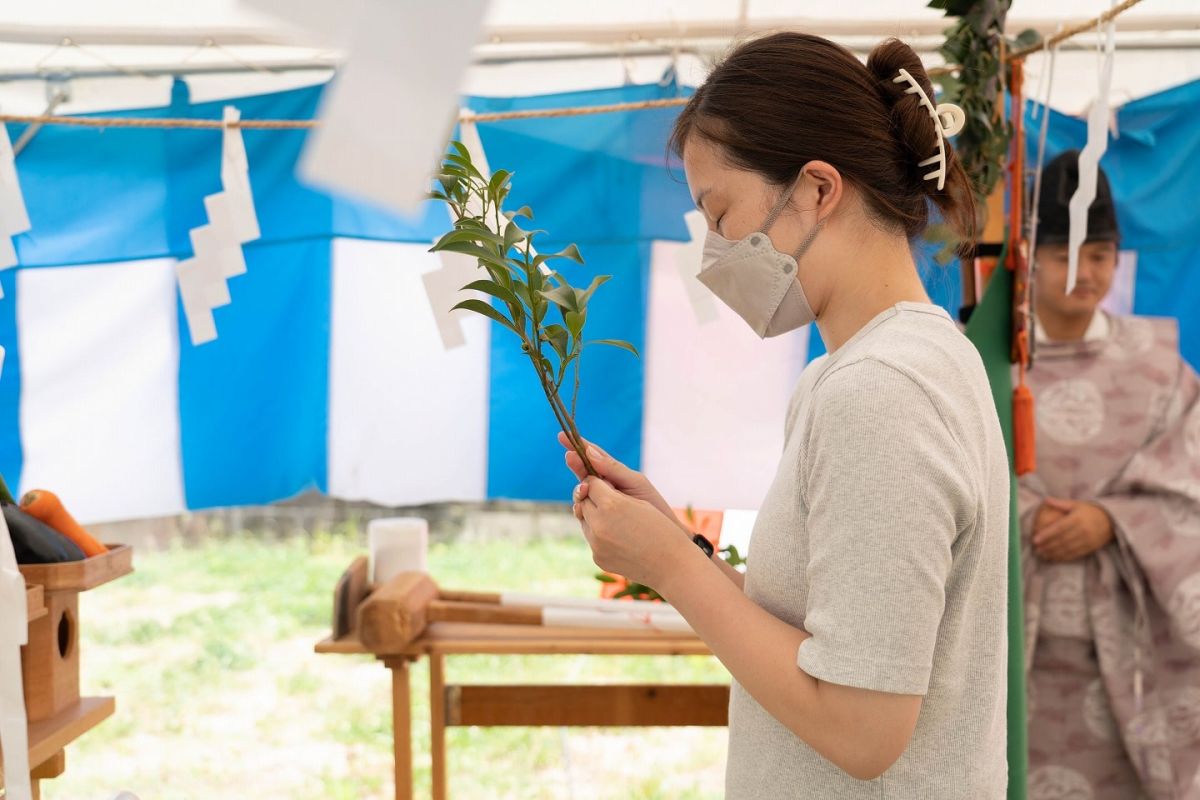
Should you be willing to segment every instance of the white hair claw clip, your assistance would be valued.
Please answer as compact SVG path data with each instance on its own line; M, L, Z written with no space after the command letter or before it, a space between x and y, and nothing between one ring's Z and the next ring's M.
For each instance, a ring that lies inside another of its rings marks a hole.
M935 106L915 78L905 69L901 68L897 77L893 79L893 83L906 83L910 86L904 93L917 95L920 103L927 109L934 123L937 140L937 153L928 159L919 162L918 166L924 167L936 164L938 168L923 176L925 180L936 180L939 192L945 187L946 167L945 138L959 133L965 125L965 113L958 105L945 103Z

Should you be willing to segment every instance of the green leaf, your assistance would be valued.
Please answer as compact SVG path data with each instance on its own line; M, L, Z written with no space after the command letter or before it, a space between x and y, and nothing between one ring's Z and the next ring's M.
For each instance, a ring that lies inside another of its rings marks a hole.
M488 190L494 195L498 193L502 187L506 185L511 178L512 173L507 170L501 169L494 172L488 184Z
M570 246L561 251L554 253L546 253L537 255L534 260L535 266L539 266L544 263L552 259L561 258L568 258L580 264L584 263L575 244ZM539 230L529 232L530 237L538 233L546 233L546 231Z
M448 245L431 248L430 252L441 251L454 252L475 257L485 265L499 269L508 269L507 263L495 251L470 242L454 242Z
M600 339L589 341L585 343L585 347L592 345L604 345L616 347L626 350L632 353L636 356L641 358L637 348L630 343L625 341L612 339Z
M506 327L519 335L520 331L515 324L487 302L476 299L468 299L457 304L450 310L457 310L461 309L474 312L490 318Z
M560 358L560 363L564 362L568 359L568 355L570 343L568 331L560 325L554 324L543 327L543 333L544 338L553 348Z
M585 322L587 312L565 311L563 315L566 326L573 337L577 339L581 338L582 332Z
M483 248L483 242L492 242L498 244L503 241L493 235L474 229L467 229L459 228L448 232L439 238L432 248L434 252L445 249L448 245L462 243L474 243ZM493 236L496 241L493 242Z
M569 285L563 285L550 290L544 290L540 292L541 296L554 303L560 307L565 312L573 312L578 311L577 300L574 290Z
M579 250L575 244L571 244L562 250L556 253L548 255L551 258L566 258L580 264L584 264L584 260L581 255Z
M598 573L595 575L595 579L600 582L608 584L617 583L618 579L606 573Z
M529 206L524 206L515 211L504 212L504 216L510 220L511 220L517 217L523 217L531 221L534 219L532 211Z
M586 306L591 297L599 286L605 283L613 277L610 275L599 275L594 278L590 285L579 297L579 304L581 308Z
M1022 48L1040 43L1042 38L1038 31L1032 28L1023 30L1016 38L1015 45L1018 48Z
M505 227L504 231L503 244L507 253L512 247L525 238L526 232L515 222L510 220Z
M477 280L462 287L462 291L478 291L492 296L497 298L511 306L519 308L522 304L516 293L494 281L490 280Z

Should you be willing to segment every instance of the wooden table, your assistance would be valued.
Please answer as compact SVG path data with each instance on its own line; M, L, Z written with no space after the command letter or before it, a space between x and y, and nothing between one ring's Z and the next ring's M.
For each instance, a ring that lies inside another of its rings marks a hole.
M410 664L422 656L429 657L430 671L432 790L433 800L445 800L447 793L445 730L452 726L726 726L730 686L665 684L631 685L447 685L445 681L445 657L470 654L519 655L712 655L706 645L695 636L644 631L456 623L433 623L421 637L400 653L373 653L392 673L395 792L397 800L413 798L410 673ZM316 645L316 653L370 653L353 634L341 639L326 639Z

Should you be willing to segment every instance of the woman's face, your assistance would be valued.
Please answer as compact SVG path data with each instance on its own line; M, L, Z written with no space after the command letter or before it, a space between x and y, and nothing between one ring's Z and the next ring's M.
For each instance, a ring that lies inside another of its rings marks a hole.
M704 214L709 229L730 240L739 240L760 229L779 197L778 191L757 173L729 166L720 154L717 146L699 136L694 136L688 142L682 155L689 189L698 209ZM793 252L802 240L796 217L785 209L767 234L780 252Z
M1042 245L1034 251L1037 268L1035 286L1038 309L1059 316L1091 316L1110 289L1117 262L1118 248L1116 242L1088 242L1081 246L1076 285L1070 295L1066 294L1068 263L1068 245Z

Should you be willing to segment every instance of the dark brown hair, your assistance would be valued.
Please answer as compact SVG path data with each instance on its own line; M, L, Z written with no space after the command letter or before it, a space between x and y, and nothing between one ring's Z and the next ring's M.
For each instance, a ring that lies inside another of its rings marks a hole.
M904 67L932 100L935 94L921 60L910 46L894 38L883 42L872 50L865 65L846 49L822 37L786 31L745 42L717 65L677 118L669 147L680 157L689 138L695 134L718 145L731 165L759 173L776 187L790 185L806 162L819 159L830 163L861 193L870 214L887 228L903 231L910 240L920 235L929 223L931 203L937 206L945 222L962 238L962 253L974 245L976 222L974 191L947 139L945 189L922 177L935 167L917 165L938 151L934 120L915 94L906 93L909 84L893 82Z

